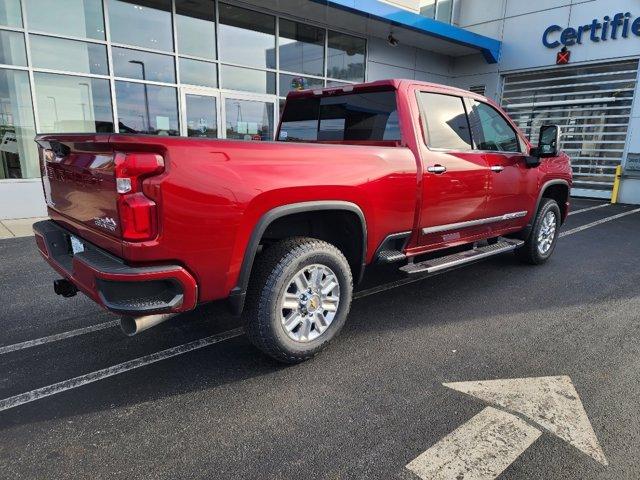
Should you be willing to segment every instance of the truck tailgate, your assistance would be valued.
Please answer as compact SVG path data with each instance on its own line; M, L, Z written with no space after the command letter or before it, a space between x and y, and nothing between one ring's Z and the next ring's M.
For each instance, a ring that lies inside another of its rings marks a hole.
M93 229L117 238L121 235L118 213L114 158L112 147L109 143L110 135L43 135L37 137L43 169L43 183L46 202L49 207L66 217Z

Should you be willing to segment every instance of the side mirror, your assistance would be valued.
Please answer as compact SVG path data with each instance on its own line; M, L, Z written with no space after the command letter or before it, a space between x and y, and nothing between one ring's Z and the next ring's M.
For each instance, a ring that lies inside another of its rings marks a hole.
M543 125L540 130L538 147L536 149L536 155L540 158L552 157L557 156L560 136L560 128L556 125Z

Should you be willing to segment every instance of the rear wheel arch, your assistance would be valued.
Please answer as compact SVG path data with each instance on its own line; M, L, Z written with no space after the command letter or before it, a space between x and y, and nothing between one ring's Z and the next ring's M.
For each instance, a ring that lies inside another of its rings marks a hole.
M355 282L359 281L364 271L367 246L367 226L364 214L359 206L354 203L345 201L312 201L284 205L272 209L263 214L255 225L244 253L242 265L236 286L232 290L229 297L232 312L238 316L242 313L247 290L253 266L261 245L265 242L303 235L310 236L333 244L342 251L349 262ZM306 220L308 224L312 219L323 223L316 231L305 230L300 224L300 220ZM354 229L353 235L343 235L341 227ZM332 229L327 228L330 224Z

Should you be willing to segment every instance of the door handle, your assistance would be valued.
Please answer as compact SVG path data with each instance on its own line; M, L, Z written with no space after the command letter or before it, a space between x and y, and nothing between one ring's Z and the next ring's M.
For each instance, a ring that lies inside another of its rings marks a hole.
M445 166L439 165L433 165L435 166L431 166L427 167L427 171L431 173L440 174L445 173L447 169Z
M499 173L503 171L504 170L504 166L498 165L494 165L490 167L490 170L494 172Z

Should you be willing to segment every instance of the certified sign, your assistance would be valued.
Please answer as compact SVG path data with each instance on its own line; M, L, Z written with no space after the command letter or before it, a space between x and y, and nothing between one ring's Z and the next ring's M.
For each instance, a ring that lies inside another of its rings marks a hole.
M640 153L628 153L626 162L625 166L625 170L630 171L640 171Z

